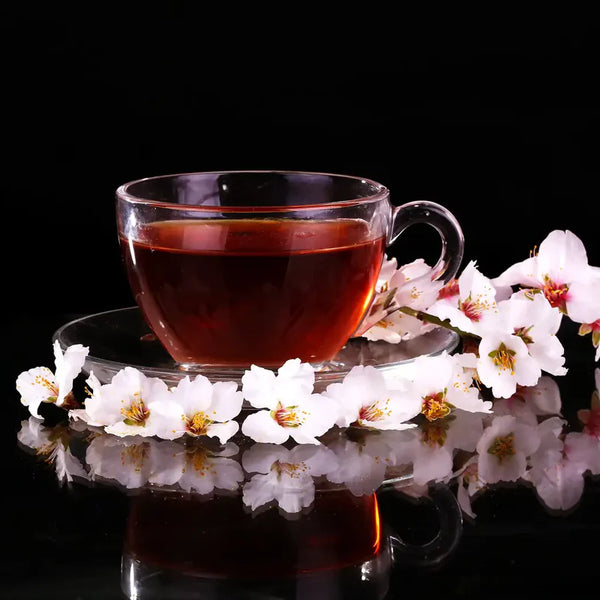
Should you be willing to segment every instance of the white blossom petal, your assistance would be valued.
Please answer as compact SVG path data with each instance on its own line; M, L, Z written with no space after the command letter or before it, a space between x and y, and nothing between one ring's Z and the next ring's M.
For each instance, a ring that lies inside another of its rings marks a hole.
M270 415L269 411L261 410L246 417L242 424L242 433L257 442L262 443L268 443L281 444L288 440L289 436L289 431L277 424L275 420Z
M89 348L79 344L72 345L66 348L63 354L57 339L53 346L55 361L55 376L59 391L56 402L57 406L61 406L66 396L72 391L74 379L79 375L89 352Z

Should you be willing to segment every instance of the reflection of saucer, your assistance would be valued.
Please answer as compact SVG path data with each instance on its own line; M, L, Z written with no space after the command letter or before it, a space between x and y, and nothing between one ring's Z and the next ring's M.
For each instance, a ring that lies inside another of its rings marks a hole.
M182 369L171 359L158 340L155 339L137 307L129 307L90 315L68 322L55 332L53 339L58 341L63 351L70 345L81 344L91 349L83 369L88 373L91 369L102 383L108 383L116 373L126 366L136 367L149 376L158 377L172 384L187 375L192 375L197 372ZM363 338L352 339L329 364L316 371L316 392L319 384L324 385L341 380L354 365L371 365L381 370L393 372L406 365L418 356L438 354L445 350L450 351L456 348L459 338L458 334L443 328L437 328L417 338L397 344L382 342L370 342ZM245 369L218 367L204 367L196 373L201 373L213 381L240 381Z

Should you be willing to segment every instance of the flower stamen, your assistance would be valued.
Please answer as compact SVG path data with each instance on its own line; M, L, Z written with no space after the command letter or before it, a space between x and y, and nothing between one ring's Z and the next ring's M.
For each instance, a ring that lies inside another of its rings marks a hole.
M490 309L490 304L477 297L474 301L470 293L466 299L459 303L459 310L463 312L467 318L468 318L472 321L476 322L480 321L484 312Z
M527 327L514 328L514 335L521 338L524 342L524 343L528 345L533 343L533 339L529 334L534 325Z
M378 401L376 401L367 406L362 406L359 411L358 422L366 421L377 421L386 418L386 416L390 416L390 411L386 408L390 401L388 397L383 404Z
M492 359L495 366L504 371L509 371L511 375L514 375L514 369L516 360L515 358L516 352L508 347L502 342L496 350L491 351L488 355Z
M308 472L308 468L304 462L294 463L283 462L278 459L272 465L270 470L276 472L279 478L285 473L291 478L295 479L299 478Z
M544 277L544 283L542 291L552 307L557 308L563 313L567 314L566 304L568 299L569 286L566 284L561 284L554 281L546 274Z
M508 433L507 435L496 437L488 448L487 452L495 456L501 464L507 457L515 455L514 442L514 433Z
M47 389L50 393L47 401L56 402L59 392L58 386L47 377L43 375L38 373L34 379L34 383Z
M438 299L449 298L459 294L460 292L459 286L458 279L454 278L449 281L439 290L438 295Z
M214 421L207 417L205 413L201 411L198 411L191 417L186 418L186 427L187 431L193 435L201 436L206 435L208 427L214 423Z
M429 422L448 416L454 407L454 406L446 401L447 388L442 391L437 393L422 397L422 407L421 412Z
M142 399L138 400L133 400L128 408L121 408L121 414L125 416L124 422L126 425L139 426L144 426L150 414L149 410L145 405Z
M294 428L300 426L304 421L306 413L298 411L299 406L283 406L280 401L274 410L270 411L270 415L280 426L285 428L290 427Z
M442 419L444 420L439 420L434 423L432 422L424 423L421 428L422 435L420 436L423 443L431 448L442 447L445 445L450 424L448 419Z

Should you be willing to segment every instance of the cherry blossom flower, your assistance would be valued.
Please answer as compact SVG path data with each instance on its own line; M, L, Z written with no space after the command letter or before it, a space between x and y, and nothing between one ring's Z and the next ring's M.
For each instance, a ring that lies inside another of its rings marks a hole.
M17 378L16 387L21 396L21 403L28 408L31 414L36 417L40 417L38 412L40 404L44 402L54 403L58 406L70 406L73 400L72 393L74 379L79 375L89 352L89 348L76 344L66 348L64 355L57 340L53 345L55 360L55 372L46 367L37 367L21 373Z
M529 258L513 265L492 281L495 286L512 286L517 285L541 291L551 304L570 317L573 321L584 324L590 324L600 318L600 305L598 301L600 294L600 269L589 265L585 248L581 240L570 231L555 230L550 233L540 245L538 252Z
M420 404L417 398L406 397L400 392L389 388L383 374L373 366L358 365L353 367L341 383L333 383L328 386L323 395L334 402L337 407L338 417L335 423L341 427L347 427L354 424L363 427L374 429L393 429L400 430L415 427L415 423L407 423L420 412Z
M477 364L477 372L481 382L492 389L493 395L498 398L507 398L514 394L518 386L534 386L541 376L542 369L554 375L563 375L567 372L564 366L564 349L556 334L560 326L561 318L560 312L551 306L544 296L537 294L532 296L519 292L507 299L499 302L495 314L480 328L479 357Z
M479 357L477 361L477 372L481 383L491 389L494 397L499 398L508 398L514 394L518 386L532 386L536 384L541 376L541 370L536 360L529 353L528 347L521 337L510 333L494 332L483 336L479 344Z
M335 457L331 451L323 445L303 444L290 449L274 444L256 444L243 453L242 462L245 472L253 474L243 489L243 503L254 510L275 501L282 511L292 514L310 506L314 502L315 486L313 478L324 474L337 465Z
M156 435L157 430L173 429L181 425L180 413L175 413L164 408L167 403L171 402L167 385L160 378L148 377L139 370L132 367L125 367L114 376L109 384L101 384L92 372L87 380L92 392L90 397L86 399L84 412L79 412L75 415L93 426L104 426L106 431L119 436L135 435L146 437ZM153 413L157 405L162 407L161 415ZM165 424L166 416L170 416L172 422Z
M307 363L303 363L298 359L291 359L279 368L276 375L273 371L254 365L242 376L242 392L244 397L253 407L267 410L260 410L246 417L242 424L242 432L255 441L263 443L283 443L291 437L299 444L320 444L318 438L333 426L337 419L336 405L331 399L319 394L313 394L315 377L313 367Z
M399 268L394 270L396 263L394 259L387 262L382 270L384 280L378 282L377 292L369 315L361 327L362 335L367 339L373 341L383 340L392 343L397 343L403 340L411 339L432 329L437 326L424 321L396 309L403 307L407 307L417 311L426 310L436 299L443 284L435 279L433 269L421 259L416 260Z
M396 258L384 256L375 289L375 293L368 312L365 316L357 329L354 333L355 337L363 335L378 323L382 319L392 312L396 311L397 307L394 299L396 290L390 287L390 281L398 269Z
M154 407L155 411L161 418L161 425L157 433L162 439L174 439L183 435L216 437L223 443L230 439L239 429L238 423L232 420L241 412L243 398L242 393L237 390L237 384L233 382L221 382L211 383L207 377L198 374L192 381L188 376L181 379L176 386L170 390L170 401Z
M486 489L487 483L480 477L478 469L478 457L475 455L468 459L464 465L455 473L458 485L457 490L457 500L461 508L462 512L474 520L476 515L473 509L473 502L477 495L478 495Z
M523 477L527 469L527 458L536 451L540 443L540 435L535 427L521 422L512 415L504 415L493 418L490 425L486 427L477 444L476 448L478 456L478 474L485 481L490 484L502 481L505 482L516 481Z
M510 332L519 337L525 342L529 353L535 360L542 371L555 375L564 375L567 371L564 367L564 348L557 335L562 319L562 313L556 308L552 306L545 296L538 294L530 295L525 292L519 292L498 304L498 319L500 323L494 326L499 329Z
M491 281L478 270L475 261L471 261L466 266L457 280L458 294L444 293L426 310L427 314L432 315L443 321L448 320L450 324L463 332L477 335L488 319L495 314L497 310L496 295L497 291Z
M419 402L419 411L426 419L430 421L447 416L456 408L471 412L491 413L492 403L481 399L477 388L473 386L473 377L476 358L474 354L451 355L444 351L438 356L422 356L414 359L412 378L402 395L407 403Z

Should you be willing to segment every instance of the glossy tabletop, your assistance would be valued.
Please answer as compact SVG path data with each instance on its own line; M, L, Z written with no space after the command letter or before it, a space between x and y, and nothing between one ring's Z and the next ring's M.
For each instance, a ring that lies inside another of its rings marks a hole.
M6 458L3 560L1 598L113 599L121 598L399 598L414 594L451 598L538 597L597 598L597 547L600 531L600 482L587 471L565 467L554 478L532 468L544 458L527 456L528 473L516 482L484 485L476 476L477 444L492 421L483 415L457 414L450 423L420 422L417 430L374 434L349 430L327 434L322 447L254 444L235 436L226 446L146 440L135 443L64 424L60 411L45 411L45 422L31 420L13 385L19 372L37 365L52 365L50 340L55 330L76 315L31 318L11 324L15 352L9 352L4 381L6 399L1 436ZM569 372L564 377L543 378L537 388L505 402L496 401L495 416L510 415L539 435L548 451L563 450L567 434L583 435L595 385L592 345L568 323L561 330ZM158 480L156 472L178 474ZM17 336L30 342L16 345Z

